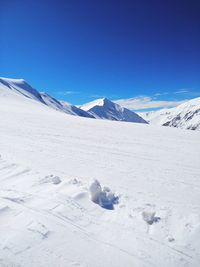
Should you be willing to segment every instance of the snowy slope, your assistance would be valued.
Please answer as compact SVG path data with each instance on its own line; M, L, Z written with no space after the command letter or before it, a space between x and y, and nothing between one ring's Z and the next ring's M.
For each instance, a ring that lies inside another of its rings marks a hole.
M184 129L200 130L200 97L188 101L174 108L166 109L162 109L162 110L145 113L140 113L140 117L141 116L150 123L156 125L161 125L179 128Z
M12 92L21 96L26 97L39 102L48 106L49 107L54 109L65 113L70 115L81 116L90 118L94 118L92 115L87 112L80 109L66 102L60 101L57 100L46 93L40 93L35 89L30 86L25 80L21 79L0 78L0 86L6 90L12 91Z
M0 84L1 88L6 88L15 93L26 97L32 99L36 100L44 104L44 102L40 94L37 90L33 88L23 79L13 79L0 77Z
M95 118L102 119L106 119L120 121L134 122L143 123L147 123L145 120L135 113L125 108L124 108L117 104L105 98L102 99L98 99L82 106L80 108L92 114Z
M92 118L96 118L93 115L88 112L85 111L79 108L74 105L72 105L64 101L60 101L60 102L62 105L66 110L70 110L71 113L73 113L78 116Z
M1 86L0 95L0 208L0 267L56 267L80 266L89 267L131 267L141 267L158 266L166 267L199 266L200 258L200 178L200 151L199 132L187 131L150 125L115 122L102 120L91 120L75 116L68 116L29 98L25 98Z
M40 93L42 98L46 105L56 110L58 110L71 115L86 117L91 118L95 118L92 115L85 111L84 111L77 107L68 103L63 101L59 101L52 97L46 93Z

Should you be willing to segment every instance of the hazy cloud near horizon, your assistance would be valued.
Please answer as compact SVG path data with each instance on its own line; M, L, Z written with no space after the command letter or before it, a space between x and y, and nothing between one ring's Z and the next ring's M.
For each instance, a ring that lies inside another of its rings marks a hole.
M181 104L186 101L188 99L176 101L160 100L156 100L155 98L147 96L141 96L139 97L124 99L114 100L114 102L122 106L132 110L148 109L152 108L169 108L177 106Z
M66 96L71 95L79 94L79 92L77 91L72 90L69 90L65 91L58 91L57 94L60 95Z

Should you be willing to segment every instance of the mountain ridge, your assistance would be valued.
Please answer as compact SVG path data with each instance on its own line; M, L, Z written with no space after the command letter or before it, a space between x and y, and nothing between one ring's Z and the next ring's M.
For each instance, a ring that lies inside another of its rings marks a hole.
M150 124L166 126L184 129L196 130L200 130L200 97L199 97L187 101L173 108L159 110L157 111L153 111L145 113L140 113L140 116L147 120Z
M78 108L77 107L65 102L62 102L44 92L40 92L27 83L24 79L13 79L0 77L0 84L4 86L6 88L4 89L9 88L12 92L30 99L35 100L38 102L56 110L59 111L63 112L69 115L81 116L83 117L94 118L92 115L87 112L83 111Z
M80 108L90 113L96 118L113 120L120 121L134 122L141 123L147 123L144 119L134 112L123 107L111 101L107 98L100 98L102 99L97 99L93 101L80 106Z
M80 107L75 106L68 103L64 101L57 100L57 99L44 92L40 92L27 83L24 79L13 79L0 77L0 82L4 87L8 88L18 95L21 95L46 105L51 108L55 109L55 110L63 112L70 115L99 119L105 119L110 120L131 122L142 123L147 123L145 120L135 113L114 103L106 98L96 100L90 103L93 107L92 110L86 110L86 107L89 103L86 104ZM94 106L95 102L95 108Z

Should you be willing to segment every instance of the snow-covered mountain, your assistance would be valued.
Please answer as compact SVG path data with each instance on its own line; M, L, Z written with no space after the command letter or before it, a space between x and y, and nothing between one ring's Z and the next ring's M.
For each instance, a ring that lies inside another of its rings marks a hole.
M167 126L179 128L183 129L200 130L200 97L188 101L176 107L168 109L164 109L156 111L153 111L145 113L140 113L140 117L141 116L151 124Z
M106 98L101 98L103 99L98 99L81 106L80 108L90 113L91 114L96 118L101 119L105 119L119 121L135 122L140 123L147 123L145 120L135 113L127 109L122 107Z
M42 103L45 104L45 103L42 98L42 97L38 91L30 86L24 79L13 79L0 77L0 89L3 90L2 88L7 89L15 93L37 101Z
M46 93L40 93L42 98L46 105L47 105L52 108L63 112L72 115L86 117L90 118L94 118L95 117L91 114L83 110L82 110L74 105L72 105L64 101L59 101L56 99L52 97Z
M24 97L1 83L0 88L0 267L70 267L74 266L85 267L147 267L151 266L172 267L199 267L200 257L200 205L200 166L199 162L200 152L199 132L191 131L178 131L169 127L161 127L140 123L118 123L111 121L88 119L77 116L69 116L35 100L29 97Z
M72 105L64 101L60 101L49 95L43 92L39 92L35 89L30 86L25 80L21 79L0 78L0 83L1 87L3 86L8 89L17 94L37 101L48 106L49 107L54 109L65 113L71 115L86 117L91 118L104 119L120 121L134 122L143 123L147 123L145 120L135 113L112 102L106 98L97 100L84 105L80 108L74 105Z
M48 106L49 107L54 109L65 113L71 115L86 117L90 118L94 118L94 116L85 111L82 110L77 107L66 102L57 100L46 93L40 92L30 86L25 80L21 79L0 78L0 89L1 91L3 86L5 88L3 89L8 89L14 93L37 101Z

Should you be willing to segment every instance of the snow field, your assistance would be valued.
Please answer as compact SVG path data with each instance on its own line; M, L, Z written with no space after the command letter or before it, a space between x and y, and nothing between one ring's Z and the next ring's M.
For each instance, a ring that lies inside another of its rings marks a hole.
M0 97L0 234L0 266L25 267L42 267L46 266L53 267L83 266L96 267L108 266L127 267L159 266L166 267L170 266L177 267L187 266L198 267L200 260L200 181L199 177L200 169L200 151L199 132L187 131L164 127L131 123L94 120L67 115L56 111L34 100L18 96L11 91L2 90ZM112 204L112 209L108 209L107 203Z

